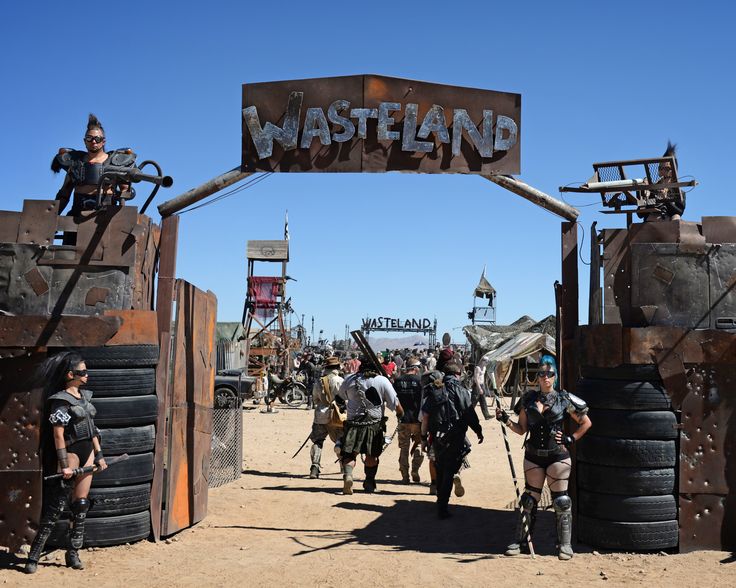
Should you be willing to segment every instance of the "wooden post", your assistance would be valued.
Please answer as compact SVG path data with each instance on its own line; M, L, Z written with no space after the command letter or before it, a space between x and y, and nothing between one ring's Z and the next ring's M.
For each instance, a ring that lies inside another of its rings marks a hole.
M578 261L577 222L562 222L561 227L562 274L562 290L561 303L562 317L559 338L564 364L560 366L563 388L571 392L575 391L578 372L577 367L577 355L575 347L576 330L579 322L578 299Z
M156 377L156 392L158 400L158 415L156 427L156 438L154 456L154 474L151 491L151 521L154 540L159 541L161 534L161 520L164 474L164 453L167 446L166 433L166 417L169 407L169 397L168 393L169 383L171 339L171 329L174 295L179 216L170 216L162 219L162 225L159 249L159 269L156 306L160 351Z

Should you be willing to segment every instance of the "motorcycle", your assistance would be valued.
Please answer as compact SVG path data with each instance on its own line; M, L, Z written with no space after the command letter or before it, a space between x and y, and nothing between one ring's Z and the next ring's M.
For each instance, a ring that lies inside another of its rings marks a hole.
M270 375L269 378L269 390L268 394L270 403L277 398L283 404L293 407L298 407L307 402L307 391L305 385L297 380L293 377L289 376L282 380Z

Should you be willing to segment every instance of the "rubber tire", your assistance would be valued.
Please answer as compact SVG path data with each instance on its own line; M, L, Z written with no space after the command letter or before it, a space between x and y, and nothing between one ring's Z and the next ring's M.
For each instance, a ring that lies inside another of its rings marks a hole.
M95 397L141 396L155 393L156 373L155 368L110 368L106 369L88 369L89 377L87 387L92 390Z
M214 400L213 405L214 409L232 409L237 408L239 402L237 393L229 387L221 386L214 390Z
M581 373L584 378L615 380L648 381L657 382L661 382L661 376L657 366L652 364L635 365L633 364L626 364L611 368L592 366L581 366Z
M80 348L77 350L84 359L88 368L121 368L144 367L156 367L159 357L159 345L122 345L114 346Z
M587 434L577 445L577 460L590 464L624 467L653 468L670 468L676 466L676 445L674 440L634 440L610 438Z
M132 455L126 460L115 464L103 471L94 475L92 481L92 487L103 487L124 486L138 484L151 481L153 477L154 461L154 455L151 451L147 453Z
M98 517L108 517L132 514L149 510L151 499L151 483L145 483L136 485L117 487L91 489L89 496L92 501L92 506L88 514L89 518Z
M155 444L155 426L152 424L144 426L136 427L113 428L101 429L101 446L104 454L109 456L125 454L123 453L133 454L153 451Z
M578 382L575 394L583 398L591 408L625 410L672 410L671 401L661 382L595 379L583 379Z
M92 488L88 496L92 504L87 517L94 518L117 516L141 512L150 508L151 487L149 483L137 485L105 488ZM62 516L68 518L71 516L68 506Z
M137 513L110 517L88 518L85 525L85 532L84 547L97 547L117 545L135 542L146 538L150 535L151 529L150 514L148 510ZM69 522L66 518L58 521L47 545L66 548L68 544L68 536Z
M666 549L677 547L679 536L678 522L676 520L652 522L616 522L603 520L580 515L577 519L577 531L578 541L594 547L614 550L637 551L646 551Z
M579 490L578 495L578 513L593 518L604 520L624 522L643 522L668 521L677 519L677 505L674 495L630 496L620 496Z
M138 396L92 399L93 404L98 411L94 419L96 426L121 426L144 425L156 423L158 414L158 399L155 395Z
M298 407L307 402L306 389L302 386L296 385L291 387L286 391L284 395L284 399L287 404L292 407Z
M655 468L649 469L613 467L589 464L579 461L576 465L576 476L578 489L617 495L644 496L653 495L674 494L675 490L676 476L674 468Z
M673 412L665 411L635 411L591 409L588 414L592 423L591 430L596 436L629 439L673 440L678 438L677 419Z

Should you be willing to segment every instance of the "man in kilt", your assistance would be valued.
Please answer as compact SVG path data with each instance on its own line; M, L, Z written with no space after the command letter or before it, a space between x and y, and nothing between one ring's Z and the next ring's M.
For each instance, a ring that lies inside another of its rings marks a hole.
M347 377L336 395L346 402L347 414L342 441L343 471L343 493L349 495L353 493L353 472L357 454L365 454L365 479L362 485L366 493L376 492L375 480L380 456L383 450L387 416L384 417L385 406L395 412L399 418L403 415L403 410L392 385L386 377L379 374L369 360L361 358L359 371Z

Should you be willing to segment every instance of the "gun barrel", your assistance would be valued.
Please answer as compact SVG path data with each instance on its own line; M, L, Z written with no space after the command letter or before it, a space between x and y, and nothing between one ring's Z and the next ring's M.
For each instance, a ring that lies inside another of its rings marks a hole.
M101 175L104 177L116 177L123 181L136 182L145 181L168 188L173 185L173 178L170 176L159 176L142 173L137 167L128 167L107 165Z

